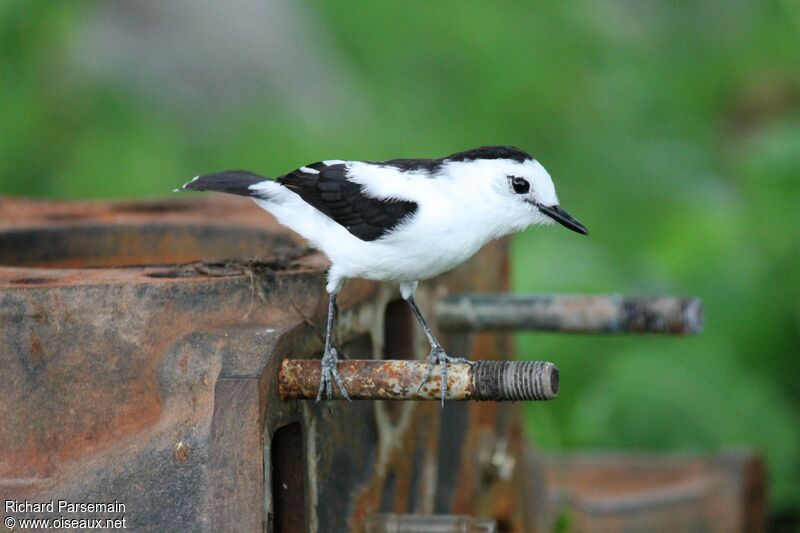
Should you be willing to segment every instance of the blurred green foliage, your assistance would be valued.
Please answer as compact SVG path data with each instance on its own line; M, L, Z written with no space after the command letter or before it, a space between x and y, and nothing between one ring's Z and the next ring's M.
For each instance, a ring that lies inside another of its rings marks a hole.
M434 157L481 144L514 144L534 153L554 176L563 204L590 227L591 238L582 238L559 227L527 231L514 240L514 286L517 291L607 292L698 295L706 301L708 331L693 338L519 336L523 356L550 359L560 365L564 386L557 402L527 407L530 434L539 445L553 450L579 447L706 451L745 445L762 450L769 461L773 510L796 513L800 507L800 240L800 4L792 1L528 2L309 2L303 7L319 19L355 75L354 100L304 118L274 95L219 111L212 123L112 79L86 76L63 56L98 3L9 0L0 3L0 103L0 193L65 198L162 196L197 172L236 167L276 174L324 158Z

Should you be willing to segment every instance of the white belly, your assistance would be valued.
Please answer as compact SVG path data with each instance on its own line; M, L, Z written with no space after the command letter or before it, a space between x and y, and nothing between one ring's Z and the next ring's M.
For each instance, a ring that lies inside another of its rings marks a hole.
M399 228L397 232L375 241L366 242L353 237L345 246L327 247L323 250L343 276L385 281L395 281L399 282L429 279L454 268L474 255L489 239L459 231L447 231L439 226L421 232L419 228Z

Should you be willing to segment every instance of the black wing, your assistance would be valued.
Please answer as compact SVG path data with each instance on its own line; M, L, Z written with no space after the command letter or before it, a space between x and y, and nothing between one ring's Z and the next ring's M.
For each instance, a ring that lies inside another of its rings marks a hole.
M347 170L344 164L325 165L324 163L316 163L302 168L277 179L279 183L296 193L305 201L344 227L353 235L364 241L373 241L389 233L407 217L411 216L417 209L417 203L409 201L375 199L363 193L362 186L347 179ZM307 168L319 173L308 172Z

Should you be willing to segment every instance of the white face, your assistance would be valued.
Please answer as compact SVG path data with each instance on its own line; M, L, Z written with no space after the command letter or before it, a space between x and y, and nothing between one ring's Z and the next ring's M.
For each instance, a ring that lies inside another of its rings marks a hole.
M559 202L551 177L541 164L534 160L530 160L522 163L506 161L500 165L492 179L495 184L495 190L503 198L503 204L508 206L509 211L518 212L521 220L528 218L529 223L525 225L549 225L554 223L553 219L542 214L537 206L557 206Z
M586 233L585 227L560 208L558 197L550 175L538 161L532 160L521 162L505 159L488 159L463 162L454 162L449 164L448 173L460 180L468 181L467 186L473 187L485 199L485 206L491 205L496 217L503 220L510 229L520 230L532 225L548 225L557 222L575 231Z
M559 202L552 179L549 174L537 160L532 160L522 163L515 163L502 169L506 172L506 183L505 192L509 193L518 200L524 200L536 204L547 206L557 206Z

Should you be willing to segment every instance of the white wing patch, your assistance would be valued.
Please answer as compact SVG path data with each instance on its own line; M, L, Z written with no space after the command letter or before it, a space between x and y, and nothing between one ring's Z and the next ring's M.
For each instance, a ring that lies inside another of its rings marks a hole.
M402 171L391 167L359 162L352 162L348 168L348 181L360 184L364 193L372 198L386 200L397 200L418 201L419 197L433 180L427 180L425 173Z
M293 198L290 197L293 193L275 181L270 180L266 180L261 182L255 183L249 186L248 189L254 192L258 198L268 200L279 204Z

